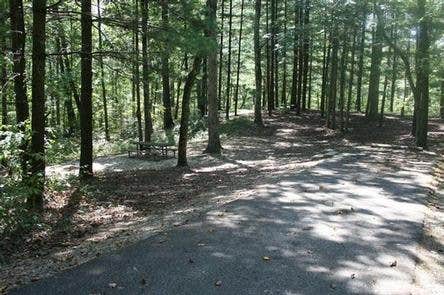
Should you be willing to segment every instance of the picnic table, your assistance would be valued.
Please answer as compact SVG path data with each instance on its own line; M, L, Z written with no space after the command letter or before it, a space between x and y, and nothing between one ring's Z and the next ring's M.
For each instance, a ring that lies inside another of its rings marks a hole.
M135 148L134 150L128 150L128 157L137 157L141 158L145 157L152 158L169 158L172 154L172 157L176 158L176 152L177 150L173 144L163 143L136 142L134 142Z

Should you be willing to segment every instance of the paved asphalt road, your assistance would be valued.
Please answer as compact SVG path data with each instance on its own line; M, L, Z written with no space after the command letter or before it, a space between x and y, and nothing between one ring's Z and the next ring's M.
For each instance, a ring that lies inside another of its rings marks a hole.
M356 149L352 153L333 156L306 170L274 172L255 188L250 198L235 201L215 210L204 213L198 218L164 233L145 240L112 255L101 257L51 278L40 281L11 292L12 294L251 294L409 294L414 286L415 261L418 243L421 237L424 207L423 201L429 177L423 173L429 164L412 159L404 163L402 169L392 167L390 160L383 159L391 153Z

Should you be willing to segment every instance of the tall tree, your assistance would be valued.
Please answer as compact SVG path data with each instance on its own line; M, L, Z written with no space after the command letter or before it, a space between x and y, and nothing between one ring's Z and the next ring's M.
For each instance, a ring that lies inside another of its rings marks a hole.
M134 33L134 60L133 58L134 66L134 75L133 73L134 90L136 105L136 113L137 127L139 142L143 141L144 137L142 125L141 99L140 94L140 68L139 70L140 62L139 39L139 0L135 0L135 13L134 29L133 27ZM149 128L148 131L145 127L145 137L149 136ZM146 97L143 98L149 97L149 89L148 87ZM146 104L144 111L148 106Z
M291 100L290 104L292 109L297 109L297 102L298 96L297 98L298 88L298 60L299 62L298 56L299 48L298 43L299 43L298 39L299 13L299 9L298 2L299 0L295 1L294 2L294 26L293 37L294 35L293 44L293 66L292 79L291 96Z
M368 112L367 117L371 120L376 120L378 117L379 88L380 81L382 54L382 39L383 29L382 22L378 19L375 30L373 35L371 59L370 78L368 89Z
M418 104L416 130L416 144L420 147L427 148L428 119L429 99L429 85L430 63L430 17L426 10L426 0L417 0L417 6L419 25L417 39L416 62L416 93Z
M263 126L261 110L262 79L261 62L261 57L260 34L260 29L261 7L261 0L255 0L255 7L254 26L253 31L254 29L254 48L255 70L255 89L254 116L254 120L255 124L259 126Z
M339 101L340 115L339 117L340 121L340 125L341 131L343 131L345 126L345 112L344 114L345 108L345 103L346 97L345 99L346 81L346 74L348 59L348 42L347 37L348 32L346 30L343 40L341 57L340 64L340 70L339 93Z
M23 8L23 0L9 0L10 14L11 38L11 46L13 62L13 72L15 101L16 121L20 128L21 132L25 133L25 123L29 117L29 109L26 91L26 75L25 71L26 67L25 58L25 32ZM27 148L28 142L25 140L20 147L23 152L21 155L21 164L23 176L27 177Z
M150 96L149 78L148 51L148 0L141 0L142 12L141 10L142 16L142 70L143 82L142 80L143 87L144 109L145 125L144 132L144 138L145 142L150 142L153 131L152 116L151 117L152 106L152 102ZM169 115L169 119L172 123L171 112L171 106L169 105L170 110ZM168 79L168 97L169 95L169 77ZM164 128L170 125L165 125L166 121L164 119Z
M0 90L2 115L1 116L2 120L1 122L5 125L9 123L8 113L8 109L7 80L7 62L6 64L7 48L9 47L6 43L6 36L4 32L0 31L0 52L2 52L4 57L0 59ZM5 6L7 5L2 5Z
M281 102L285 109L286 107L287 109L287 40L286 42L288 32L287 21L288 13L288 9L287 4L288 0L284 0L284 42L282 50L282 60L283 58L282 69L283 73L282 74L282 85Z
M235 93L234 98L234 115L237 116L238 106L239 94L239 90L240 70L241 60L242 38L243 26L244 6L244 0L241 0L241 8L240 21L239 36L238 43L237 62L236 83Z
M169 60L170 50L169 25L169 7L168 0L161 0L161 6L162 26L165 33L163 53L162 54L162 70L161 68L162 76L162 99L164 110L164 130L170 130L174 128L174 124L172 116L171 107L170 83L170 79L169 75L170 71Z
M365 44L366 24L367 12L365 7L364 6L361 25L361 32L359 46L359 56L358 63L357 76L356 97L355 108L357 112L361 112L362 96L362 85L364 65L364 54Z
M441 78L440 85L440 118L443 119L444 119L444 78Z
M217 8L217 0L207 0L207 7L208 23L207 36L213 44L213 46L207 57L207 72L208 78L207 83L208 112L208 143L205 152L217 154L221 152L221 146L219 132L219 114L218 110L217 81L217 18L216 14Z
M327 127L331 129L336 129L336 108L337 86L337 82L338 60L338 46L339 48L338 40L338 36L334 35L331 35L332 52L331 55L331 72L330 76L328 102L327 123ZM334 28L332 32L336 32L337 29Z
M191 91L201 63L201 58L198 53L194 58L193 64L191 70L188 74L185 83L183 92L181 120L179 134L178 154L178 158L177 167L184 167L188 166L187 157L187 153L188 131L189 127L190 107L190 103Z
M92 165L93 159L93 141L92 134L93 130L92 117L92 25L91 4L91 0L83 0L81 3L81 79L81 88L80 103L81 109L80 116L81 138L80 161L80 168L79 173L81 178L85 179L93 176L93 169Z
M322 71L322 75L320 101L320 109L321 117L324 117L325 111L325 101L327 91L328 67L330 56L330 45L327 46L328 39L327 36L327 32L326 28L324 28L323 45L323 58Z
M222 73L223 69L223 60L224 30L225 9L225 0L221 0L221 19L220 34L219 55L219 72L218 79L219 77L218 84L218 101L219 105L217 109L222 110L222 87L223 77Z
M394 110L394 102L396 89L397 79L397 63L398 65L397 58L397 54L393 53L392 62L392 74L391 81L390 100L390 105L389 109L392 114ZM396 45L397 35L398 37L398 35L395 30L392 37Z
M348 82L347 106L346 109L346 117L344 129L345 131L347 130L350 119L350 115L352 100L353 87L355 68L355 64L356 44L356 38L357 40L356 34L356 30L355 28L352 38L353 38L351 50L351 59L350 64L351 62L351 67Z
M307 110L307 96L308 82L309 62L309 58L310 54L309 50L310 46L310 30L309 26L310 18L310 0L305 0L304 7L303 33L304 34L303 43L303 54L304 52L303 59L303 78L302 85L303 83L302 94L302 110Z
M104 117L105 137L106 141L110 141L109 127L108 110L106 91L105 82L104 64L103 59L103 53L99 53L98 59L100 70L100 78L102 94L102 98ZM98 22L98 47L100 52L103 50L102 29L101 9L100 2L102 0L97 0Z
M229 24L228 39L228 43L227 70L226 101L226 110L225 108L226 114L225 116L228 121L229 117L231 100L231 65L232 43L232 34L233 12L233 0L229 0Z
M35 190L30 195L27 201L29 207L37 209L41 209L43 205L43 198L45 174L45 149L44 145L45 131L45 86L46 34L46 0L33 0L32 4L33 18L32 43L32 116L31 127L32 131L31 152L31 171Z
M25 81L26 77L25 68L26 70L25 57L25 31L23 9L23 0L9 0L10 13L11 35L11 49L13 53L13 69L14 87L15 99L16 119L18 124L21 124L29 118L29 109L26 91L26 86Z

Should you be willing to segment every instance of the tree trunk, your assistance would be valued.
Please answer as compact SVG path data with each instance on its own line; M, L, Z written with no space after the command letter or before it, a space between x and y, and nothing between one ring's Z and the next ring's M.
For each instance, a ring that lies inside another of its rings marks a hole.
M440 118L443 119L444 119L444 79L441 79L440 88Z
M426 0L417 0L418 10L418 15L419 23L418 38L416 54L416 75L417 79L415 95L417 96L418 104L416 134L416 145L420 147L427 148L428 119L429 97L429 84L430 62L430 39L429 35L430 25L430 19L426 12Z
M303 61L303 77L302 100L302 109L304 112L307 108L307 90L308 76L309 58L310 54L309 51L310 43L309 34L310 10L310 1L306 0L304 4L304 11L303 32L304 36L303 43L303 54L304 52Z
M282 57L283 61L282 65L283 69L282 78L282 87L281 102L285 109L287 108L287 56L287 42L284 41L284 44L282 50ZM287 2L289 0L284 0L284 38L287 38L288 29L287 28L287 19L288 15Z
M225 0L221 0L221 23L220 34L219 55L219 72L218 79L219 77L218 84L218 109L222 111L222 85L223 77L222 73L223 69L223 51L224 31L224 22L225 4Z
M139 0L135 0L135 11L134 34L134 56L135 54L134 61L134 77L136 105L136 110L137 126L139 142L142 142L144 137L142 126L141 102L140 93L140 78L139 61L140 63L139 56L139 29L138 31L139 23ZM148 132L145 128L145 137L150 134L148 129ZM149 96L149 87L146 95Z
M81 43L81 94L80 103L81 109L80 116L81 138L80 167L79 174L82 179L93 177L93 169L92 165L93 159L93 141L92 134L93 130L92 117L92 25L91 4L91 0L83 0L81 3Z
M43 209L43 199L45 175L45 149L44 145L45 133L45 67L46 55L45 51L46 35L46 0L33 0L32 4L33 18L32 43L32 116L31 127L32 131L31 150L31 165L30 169L33 180L33 191L27 199L27 204L29 208L38 209Z
M149 78L148 51L148 0L142 0L142 6L141 10L142 16L142 64L143 68L142 70L143 82L142 80L143 88L144 110L145 125L144 128L145 132L144 137L145 142L150 142L153 131L152 116L151 117L152 103L150 96ZM168 79L168 88L167 86L168 95L169 97L169 77ZM171 112L169 114L172 123ZM171 106L169 106L170 110L171 111Z
M169 67L169 63L170 41L168 37L166 37L164 45L165 47L163 51L162 58L162 100L164 108L164 130L170 130L174 128L174 124L172 116L171 107L170 80L169 74L170 70ZM169 13L168 0L161 0L162 18L162 26L165 32L167 33L169 29Z
M25 32L23 10L23 0L10 0L10 13L11 35L11 44L13 55L13 73L14 81L15 103L16 115L17 123L20 124L26 121L29 117L29 109L27 97L25 80L26 76L25 69Z
M365 43L366 23L367 13L364 9L363 16L361 30L361 39L359 45L359 57L358 64L357 81L356 92L357 92L356 96L355 109L357 112L361 112L362 96L362 83L364 64L364 53Z
M341 131L343 131L345 126L344 114L345 106L345 99L346 77L346 71L348 60L348 42L347 37L343 36L344 39L342 49L340 71L339 95L340 119L340 127Z
M391 86L390 97L390 107L389 109L392 114L394 111L394 100L396 91L397 71L397 55L395 51L393 54L393 58L392 63L393 61L392 68ZM395 33L393 38L396 45L397 35L396 33Z
M216 14L217 8L217 0L207 0L209 27L207 34L208 38L212 40L214 48L208 55L207 60L207 73L208 77L207 84L208 114L208 144L205 151L206 153L219 154L221 151L221 146L219 132L219 121L218 100L216 84L218 80L217 73L217 18Z
M233 4L233 0L229 0L229 21L228 50L227 73L226 104L226 110L225 108L226 114L225 116L228 121L229 117L231 100L231 67L232 35L232 22Z
M295 27L294 29L293 52L293 69L292 78L291 99L290 106L293 110L297 108L297 104L298 82L298 32L299 20L298 5L298 1L294 1L294 23Z
M299 0L298 3L299 7L298 12L299 10L298 17L298 25L299 23L298 29L300 36L301 36L298 41L298 69L299 67L298 75L298 79L297 81L298 85L297 89L296 110L296 114L300 114L302 108L302 87L304 68L304 55L305 57L303 42L304 42L303 21L303 0Z
M108 112L106 92L105 82L104 65L103 60L103 56L104 55L100 54L98 58L101 76L101 83L102 97L104 116L105 137L106 141L110 141L109 125L108 116ZM98 47L100 52L103 50L102 41L102 26L101 13L100 0L97 0L98 22Z
M178 155L178 160L177 167L188 167L187 158L187 150L188 132L190 112L190 99L192 87L193 85L201 63L201 58L196 54L191 70L187 76L184 87L182 103L182 110L180 128L179 134Z
M16 121L22 133L25 133L25 122L29 117L29 109L26 91L26 75L25 70L26 66L25 61L25 33L23 9L23 0L9 0L10 14L11 38L11 49L13 53L12 57L13 59L13 72L15 101ZM25 139L20 147L23 152L21 159L22 174L25 179L27 176L27 169L28 167L27 162L28 158L27 151L28 142Z
M313 61L313 53L311 49L310 48L309 66L308 83L308 103L307 105L308 109L311 109L312 99L312 79Z
M240 73L241 53L241 48L243 24L244 6L244 0L241 0L241 5L240 26L239 31L238 48L237 65L236 82L236 86L234 100L234 115L237 116L239 95L239 85Z
M7 85L7 67L6 60L5 58L1 58L0 63L0 94L1 98L2 118L2 124L5 125L9 124L8 115L8 106ZM3 34L0 38L2 38L0 50L3 52L5 57L6 57L6 49L7 51L6 39Z
M388 83L388 75L385 75L383 87L383 93L381 102L381 106L379 122L379 127L382 127L384 119L385 106L386 98L387 95L386 94Z
M260 33L260 28L261 6L261 0L255 0L255 7L254 28L253 26L254 34L254 48L255 70L255 91L254 114L254 123L259 126L263 126L262 116L261 112L262 112L261 104L262 84L261 58Z
M327 90L326 88L328 76L328 65L329 61L330 45L329 45L327 50L327 31L325 27L324 29L324 35L323 54L323 58L322 75L321 90L320 105L320 109L321 117L324 117L325 113L325 99Z
M382 57L382 41L383 27L381 21L377 20L376 30L373 35L372 46L372 53L371 60L370 77L368 95L368 112L367 116L369 120L376 120L378 117L378 111L379 89L379 85L381 69L380 69Z
M355 61L356 41L356 31L355 29L353 36L353 40L351 52L351 66L349 79L348 90L347 101L346 118L345 123L344 130L347 131L350 119L350 115L352 99L352 94L354 77L355 65Z
M332 65L330 77L329 88L328 106L327 119L327 128L334 129L336 128L336 107L337 85L337 81L338 59L338 41L337 36L331 36L332 42L331 40L332 46L331 63ZM337 32L334 29L333 32Z

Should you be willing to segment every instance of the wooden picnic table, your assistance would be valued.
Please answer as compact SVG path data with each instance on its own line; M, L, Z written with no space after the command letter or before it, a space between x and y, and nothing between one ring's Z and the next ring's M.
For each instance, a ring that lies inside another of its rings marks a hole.
M172 154L175 158L177 150L173 144L161 143L138 142L134 142L136 149L127 151L130 158L134 153L136 157L155 157L168 158L169 154Z

